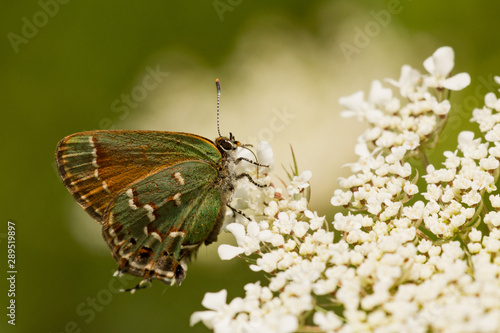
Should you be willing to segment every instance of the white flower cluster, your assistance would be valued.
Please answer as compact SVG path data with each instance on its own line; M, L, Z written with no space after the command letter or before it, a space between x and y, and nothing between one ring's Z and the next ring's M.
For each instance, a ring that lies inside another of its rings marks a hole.
M190 324L201 322L216 332L479 332L500 332L500 195L494 193L500 170L500 101L492 92L485 96L485 107L474 110L472 121L477 122L484 138L474 138L472 131L458 134L458 146L456 152L445 152L443 168L436 168L427 162L426 151L435 147L450 110L449 90L461 90L471 82L467 73L450 76L455 61L452 48L441 47L423 63L428 74L422 74L409 66L403 66L400 80L388 80L399 92L399 97L376 80L366 101L362 92L341 99L339 103L348 109L342 114L366 121L372 126L360 136L355 150L359 157L358 161L349 165L353 175L339 180L341 189L335 191L331 204L348 208L350 213L336 213L333 225L340 239L334 242L334 235L324 217L308 209L308 189L311 172L294 173L286 190L271 186L260 188L249 182L241 182L233 201L251 220L241 217L226 227L236 238L237 246L220 245L219 254L224 261L238 256L245 259L253 271L265 271L270 281L266 287L253 282L245 286L245 297L226 301L227 291L206 294L202 303L208 310L193 313ZM260 163L272 164L272 152L267 144L257 147ZM421 178L410 162L419 158L426 172ZM260 183L269 182L269 176L258 180L255 165L244 170Z

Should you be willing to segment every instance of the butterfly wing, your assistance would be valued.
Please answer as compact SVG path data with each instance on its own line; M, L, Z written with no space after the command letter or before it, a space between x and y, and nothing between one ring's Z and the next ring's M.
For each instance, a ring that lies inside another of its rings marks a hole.
M154 172L138 180L127 189L121 192L105 211L105 223L103 227L103 235L112 251L114 257L118 263L120 272L144 277L145 280L160 279L167 283L175 282L180 283L185 276L186 262L203 242L212 240L213 235L219 232L225 213L225 204L221 198L221 189L217 186L218 178L217 165L198 160L183 161Z
M144 131L93 131L73 134L60 141L56 150L56 161L59 173L64 183L79 204L99 223L104 223L104 214L108 206L115 196L131 186L137 179L141 179L162 168L168 167L187 160L205 160L216 164L221 158L221 154L210 140L193 134L174 132Z

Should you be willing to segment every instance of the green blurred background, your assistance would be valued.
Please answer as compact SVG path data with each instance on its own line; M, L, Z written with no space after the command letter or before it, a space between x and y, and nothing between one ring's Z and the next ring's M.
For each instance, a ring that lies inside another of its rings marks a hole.
M339 118L338 98L361 89L367 90L372 79L398 78L401 65L407 63L423 71L422 62L440 46L451 45L456 51L456 72L468 71L472 78L471 86L453 97L454 113L444 133L439 150L430 157L433 164L439 163L441 150L454 150L458 130L476 128L468 122L471 110L482 102L483 94L492 89L492 75L500 75L500 31L498 27L499 2L363 1L245 1L241 0L201 1L66 1L44 0L16 2L3 1L0 16L0 95L1 125L0 264L2 276L7 277L6 221L16 222L16 327L7 324L8 286L4 277L0 284L2 321L0 331L35 332L169 332L208 331L201 325L189 328L190 314L202 309L201 302L205 293L228 289L229 299L243 295L243 285L263 277L251 271L240 261L221 262L216 255L217 244L201 249L197 261L190 265L187 278L181 287L168 288L157 281L152 287L132 295L114 292L124 284L132 287L138 280L111 278L116 265L100 236L100 226L81 211L55 173L53 156L57 142L70 133L96 129L151 129L192 132L214 139L217 134L215 123L215 77L222 81L221 132L231 131L242 141L255 144L262 139L270 141L275 151L277 176L285 177L281 165L291 163L289 144L293 145L301 169L312 169L312 207L332 219L334 211L329 204L338 176L346 173L340 166L354 160L353 146L363 127L354 120ZM232 242L232 236L223 233L221 241Z

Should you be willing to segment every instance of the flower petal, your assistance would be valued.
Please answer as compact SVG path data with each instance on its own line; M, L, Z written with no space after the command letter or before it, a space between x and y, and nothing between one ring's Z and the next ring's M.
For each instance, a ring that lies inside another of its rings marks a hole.
M299 177L303 182L308 182L310 180L312 176L312 172L310 170L306 170L302 172Z
M218 310L222 309L226 306L227 290L223 289L218 292L213 293L211 292L207 292L204 297L202 301L202 304L205 308L213 310Z
M436 50L433 55L425 60L423 65L426 70L430 73L436 76L445 77L450 73L454 66L454 52L451 47L445 46L446 47L441 47Z
M243 241L246 233L245 232L245 228L242 224L238 223L231 223L226 226L226 230L230 231L234 236L235 237L238 244L242 244Z
M342 111L340 115L345 118L356 116L361 117L366 104L364 100L364 91L360 91L355 93L348 96L342 97L338 100L340 105L346 108L346 110Z
M372 81L370 90L369 95L369 100L370 102L375 104L376 105L383 105L383 104L388 102L392 97L392 90L389 88L384 88L379 80L376 80Z
M199 322L202 321L205 326L210 329L213 329L214 320L216 317L216 312L212 311L197 311L192 314L190 318L190 326L193 326Z
M253 221L251 221L247 226L247 232L248 236L253 238L257 236L260 231L260 228L257 222Z
M270 167L265 169L263 172L268 172L273 168L274 164L274 158L273 151L271 146L268 142L264 141L262 141L258 144L257 149L257 154L258 160L260 164L268 165Z
M460 73L443 81L442 86L447 89L451 90L455 90L455 91L464 89L466 87L471 83L471 79L469 74L467 73Z
M223 260L230 260L244 252L244 249L226 244L223 244L219 246L218 251L219 257Z

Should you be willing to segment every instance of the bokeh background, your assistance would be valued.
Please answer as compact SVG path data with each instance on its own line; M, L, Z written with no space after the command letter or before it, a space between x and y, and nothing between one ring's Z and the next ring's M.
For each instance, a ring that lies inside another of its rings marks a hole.
M207 332L202 325L189 328L190 313L203 309L201 302L205 293L227 289L230 299L244 294L242 285L264 277L251 271L240 261L221 262L216 255L217 244L202 248L181 287L169 288L156 281L153 287L134 294L116 293L117 288L134 286L138 279L112 278L116 265L100 236L100 226L84 213L74 201L57 176L53 157L57 141L74 132L101 129L148 129L193 132L210 138L217 137L215 105L215 77L222 81L221 133L233 132L240 141L256 144L260 140L270 141L275 151L275 176L285 178L282 166L291 164L290 143L294 149L301 170L313 171L311 206L331 220L335 211L329 204L339 176L347 174L341 166L354 160L353 147L364 126L354 120L339 118L338 98L369 87L373 79L398 78L401 66L405 63L422 70L422 62L440 46L451 45L457 54L455 72L470 72L472 85L452 98L454 110L439 147L431 156L431 163L440 163L442 150L454 150L458 130L475 128L468 121L472 109L480 104L485 93L494 89L492 77L500 74L500 31L497 26L500 3L492 1L473 3L465 0L449 2L411 1L250 1L246 0L124 2L120 1L31 0L2 2L0 13L0 145L1 149L0 176L0 276L7 276L7 221L16 222L17 277L16 286L16 327L7 324L8 286L4 277L0 283L1 314L0 332ZM233 242L231 235L222 234L221 242Z

